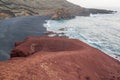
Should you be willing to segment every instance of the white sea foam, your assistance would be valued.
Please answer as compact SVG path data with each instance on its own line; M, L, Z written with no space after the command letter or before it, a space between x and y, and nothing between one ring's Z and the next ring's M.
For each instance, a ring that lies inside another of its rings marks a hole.
M58 21L52 20L48 20L46 24L45 23L45 27L46 27L48 31L52 31L58 33L66 33L64 34L70 38L78 39L83 41L92 46L101 50L111 56L118 59L119 61L120 59L120 14L119 12L115 14L101 14L103 15L99 14L93 15L89 17L82 17L78 16L74 19L68 20L62 20ZM59 30L62 28L66 29L63 31Z

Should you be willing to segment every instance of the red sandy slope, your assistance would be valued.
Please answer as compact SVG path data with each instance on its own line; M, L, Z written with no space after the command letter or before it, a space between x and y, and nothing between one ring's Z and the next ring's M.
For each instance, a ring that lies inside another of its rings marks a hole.
M89 46L86 44L80 41L72 39L62 38L56 37L52 38L46 37L30 37L25 40L21 42L17 43L16 42L16 47L12 50L11 55L11 60L0 62L0 80L120 80L120 62L119 62L100 51L99 50Z

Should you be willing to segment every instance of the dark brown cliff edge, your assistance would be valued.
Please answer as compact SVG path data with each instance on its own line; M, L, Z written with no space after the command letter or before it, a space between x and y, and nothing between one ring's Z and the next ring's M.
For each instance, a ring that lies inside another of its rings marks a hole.
M72 39L63 38L55 37L52 38L48 37L30 37L21 42L16 43L14 48L11 53L11 59L7 61L0 62L0 80L120 80L120 62L119 62L105 54L99 50L89 46L86 44L78 40Z
M0 10L6 10L10 12L14 13L15 16L26 16L45 15L54 14L54 13L57 9L61 9L62 8L67 9L70 13L71 14L75 16L87 16L91 13L111 13L114 11L107 10L91 9L84 8L80 6L78 6L69 2L65 0L0 0Z
M14 13L8 10L0 10L0 19L8 18L15 17Z

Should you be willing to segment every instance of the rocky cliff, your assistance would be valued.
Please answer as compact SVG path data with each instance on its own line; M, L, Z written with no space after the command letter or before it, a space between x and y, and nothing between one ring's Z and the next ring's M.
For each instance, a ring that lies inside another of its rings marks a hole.
M4 13L6 15L10 15L8 16L7 17L11 16L9 17L13 16L11 14L2 12L3 10L7 10L8 11L16 16L22 16L37 15L43 15L54 14L54 11L58 9L64 8L68 10L70 13L70 14L74 15L85 16L90 14L91 13L110 13L113 11L104 10L92 9L88 9L78 6L66 1L67 0L0 0L0 13L0 17L3 16L5 16L2 18L4 18L7 16L1 15L1 13Z
M89 46L86 44L78 40L72 39L63 38L55 37L52 38L48 37L30 37L20 42L15 43L15 48L14 48L11 53L11 59L7 61L0 62L0 80L120 80L120 62L119 62L100 51L99 50Z

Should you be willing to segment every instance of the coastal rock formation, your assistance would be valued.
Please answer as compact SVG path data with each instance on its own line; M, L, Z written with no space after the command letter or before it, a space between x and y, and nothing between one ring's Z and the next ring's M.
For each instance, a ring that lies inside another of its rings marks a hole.
M11 55L11 59L7 61L0 62L0 80L120 80L120 62L110 57L99 50L92 47L78 40L72 39L63 38L57 37L51 37L53 38L47 37L29 37L23 41L15 44L16 45L14 49L12 50Z
M11 18L11 17L15 17L14 13L8 10L0 10L0 19Z
M116 13L116 11L108 10L100 9L96 9L92 8L94 9L89 9L88 12L94 14L100 14L98 13L103 14L107 14Z
M74 16L67 10L63 8L59 9L57 9L51 18L51 19L56 20L67 19L71 19L75 17L76 16Z
M38 15L47 15L54 14L54 11L57 11L55 10L63 8L69 11L69 13L75 16L89 16L91 12L92 13L111 13L114 11L106 10L102 11L104 10L94 9L90 9L84 8L80 6L73 4L65 0L0 0L0 9L4 10L8 10L14 13L16 17L17 16L31 16L35 15L33 16Z

